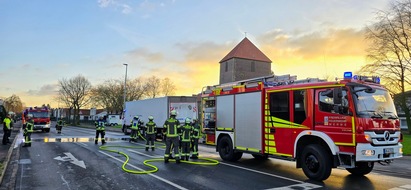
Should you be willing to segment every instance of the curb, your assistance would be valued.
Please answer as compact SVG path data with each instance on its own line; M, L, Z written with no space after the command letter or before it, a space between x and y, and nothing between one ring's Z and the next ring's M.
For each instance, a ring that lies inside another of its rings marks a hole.
M4 166L4 168L1 174L0 179L0 185L2 184L4 176L5 176L6 170L7 170L10 159L13 152L14 147L17 140L17 136L20 132L20 129L16 134L14 138L13 143L11 144L7 154L6 158L3 163L5 163Z

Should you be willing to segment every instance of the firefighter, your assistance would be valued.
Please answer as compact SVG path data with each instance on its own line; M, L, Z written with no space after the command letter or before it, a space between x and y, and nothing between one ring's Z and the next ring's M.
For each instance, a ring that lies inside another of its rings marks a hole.
M96 129L96 133L95 144L98 144L99 133L101 136L101 140L103 146L105 143L105 138L104 140L105 132L105 120L104 122L103 117L100 117L98 121L95 122Z
M186 118L185 120L185 124L181 129L181 149L182 155L181 153L182 159L188 161L190 154L191 135L192 131L192 127L190 118Z
M9 138L11 134L12 124L11 115L12 114L8 113L7 114L3 121L3 137L2 144L5 145L8 143L10 143Z
M176 118L177 112L173 109L170 114L170 118L166 120L163 126L164 129L163 129L166 136L166 146L164 158L164 162L167 163L169 162L170 153L171 149L171 145L175 146L174 147L174 155L176 162L176 163L180 163L180 157L178 148L179 146L179 138L178 131L180 127L180 123L179 122Z
M197 120L198 119L193 119L192 127L191 142L192 155L191 156L192 159L197 159L198 157L198 143L200 136L201 132L200 125Z
M157 123L153 122L154 118L153 116L149 116L148 118L149 120L145 126L146 142L146 146L145 150L148 151L151 146L152 151L156 150L155 149L155 145L154 145L156 134L155 135L156 128L156 124Z
M139 129L140 131L139 127L140 129L139 125L142 123L139 121L139 116L134 116L133 120L131 122L131 131L130 138L129 142L133 141L137 142L138 137L140 134Z
M31 135L33 131L34 126L34 122L32 118L33 116L32 114L28 114L27 117L27 121L24 128L24 133L23 133L25 141L24 142L23 148L24 147L31 147Z
M65 123L65 122L61 117L57 122L56 127L57 133L60 134L63 126Z

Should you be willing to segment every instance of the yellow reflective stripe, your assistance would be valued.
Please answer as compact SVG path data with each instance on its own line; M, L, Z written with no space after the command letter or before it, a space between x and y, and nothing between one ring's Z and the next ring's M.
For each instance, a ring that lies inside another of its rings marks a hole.
M354 146L356 145L355 136L355 122L354 117L351 117L352 127L352 141L351 143L339 142L335 142L336 145L347 146Z
M236 85L238 86L233 86L233 88L244 88L246 86L244 85Z
M291 156L293 155L289 154L275 153L277 152L273 153L272 154L280 156L293 157ZM271 151L270 152L271 154Z
M226 131L234 131L234 129L232 128L217 128L217 130Z
M295 123L285 120L275 117L271 117L272 121L274 121L274 127L279 128L302 128L309 129L309 127L299 124Z
M272 90L268 90L267 93L276 92L288 91L293 90L298 90L309 89L324 88L335 87L346 86L343 84L333 84L331 85L325 85L315 86L311 86L296 88L288 88L284 89Z
M272 134L265 134L265 138L270 140L274 140L274 135Z

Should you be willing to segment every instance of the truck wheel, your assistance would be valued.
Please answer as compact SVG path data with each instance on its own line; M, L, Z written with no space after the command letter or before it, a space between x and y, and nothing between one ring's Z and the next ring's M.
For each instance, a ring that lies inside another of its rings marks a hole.
M320 181L327 179L330 175L331 174L332 164L330 156L324 149L323 147L317 144L310 144L312 145L307 145L304 149L302 153L301 160L302 168L305 175L309 178L313 180Z
M242 155L242 153L240 152L235 153L233 147L231 139L227 136L223 136L218 142L218 146L219 154L222 159L226 161L236 161L240 159Z
M43 130L47 133L51 132L50 131L50 129L48 128Z
M374 164L374 162L356 162L356 167L354 168L346 168L346 170L352 174L357 176L361 176L365 175L369 173L373 170Z
M254 154L252 154L253 157L258 160L267 160L268 159L268 155Z

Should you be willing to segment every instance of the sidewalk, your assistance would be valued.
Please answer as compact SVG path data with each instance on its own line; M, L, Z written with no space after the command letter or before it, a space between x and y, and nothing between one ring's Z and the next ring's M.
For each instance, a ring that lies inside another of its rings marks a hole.
M12 143L13 144L8 144L6 145L0 144L0 185L2 185L6 170L9 164L10 159L14 149L14 147L16 143L17 138L16 138L22 126L21 125L21 121L15 123L13 128L12 131L11 135L9 139ZM4 138L3 137L3 130L1 130L0 133L0 139Z

